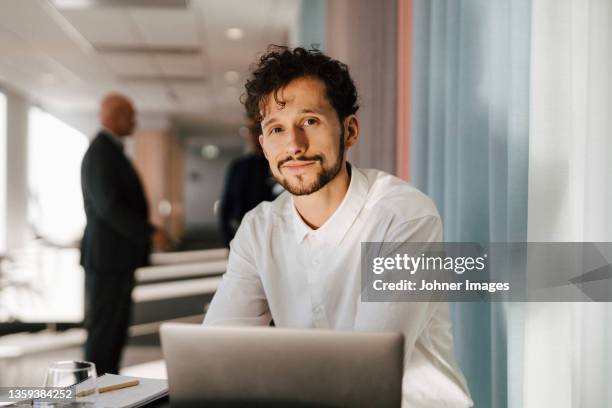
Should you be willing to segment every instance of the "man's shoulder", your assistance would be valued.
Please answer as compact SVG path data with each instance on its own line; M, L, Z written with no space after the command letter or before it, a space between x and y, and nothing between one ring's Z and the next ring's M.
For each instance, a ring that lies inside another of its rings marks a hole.
M101 151L104 151L112 147L112 143L109 138L104 132L100 131L91 140L88 148L86 154L94 154Z
M106 147L102 135L99 133L91 139L88 147L84 155L83 160L84 163L90 161L99 155L101 151L103 151Z
M121 158L121 152L113 146L112 142L104 132L99 132L91 141L82 159L82 168L99 168L97 167L111 168L117 165Z
M359 169L366 177L368 181L368 190L364 211L389 212L395 219L401 222L406 222L429 216L438 218L440 217L436 206L432 199L413 185L391 174L375 169Z

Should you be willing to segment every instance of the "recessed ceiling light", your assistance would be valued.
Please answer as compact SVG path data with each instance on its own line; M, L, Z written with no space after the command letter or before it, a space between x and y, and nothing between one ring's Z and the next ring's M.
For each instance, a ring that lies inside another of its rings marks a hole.
M227 71L224 76L226 81L229 83L234 84L238 82L240 78L240 76L238 72L230 70L231 71Z
M90 0L51 0L52 4L59 8L63 8L67 9L74 8L84 8L91 7L95 6L95 2Z
M244 31L242 29L234 27L235 28L231 28L227 29L226 34L227 38L231 39L232 40L238 40L242 39L244 35Z
M201 150L201 153L204 158L208 160L212 160L217 158L220 154L220 150L218 146L212 144L208 144L204 146L203 146Z
M64 8L68 9L73 8L110 7L135 8L153 8L157 7L172 8L187 8L187 0L51 0L51 3L58 8Z

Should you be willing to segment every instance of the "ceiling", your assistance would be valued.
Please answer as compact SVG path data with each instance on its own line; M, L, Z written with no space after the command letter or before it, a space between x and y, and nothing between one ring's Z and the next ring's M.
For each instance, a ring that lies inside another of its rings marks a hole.
M94 114L100 98L109 91L119 91L132 97L140 113L163 121L222 125L237 124L243 121L243 111L239 98L249 65L269 43L288 44L294 38L302 0L1 0L0 8L0 82L16 88L27 95L36 103L53 111L62 111L71 114Z

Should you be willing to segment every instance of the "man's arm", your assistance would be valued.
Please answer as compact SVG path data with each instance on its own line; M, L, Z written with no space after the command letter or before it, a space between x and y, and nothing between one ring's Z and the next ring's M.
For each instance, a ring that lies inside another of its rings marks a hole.
M204 325L266 326L270 324L271 316L261 280L256 270L254 258L251 248L250 243L253 238L248 223L248 217L245 217L234 238L230 244L230 253L226 272L220 285L215 294L204 319Z
M405 337L405 359L410 358L416 341L428 324L436 310L437 304L426 302L360 302L358 306L354 329L368 331L387 331L402 332ZM442 225L439 217L432 215L399 224L391 229L385 236L385 242L393 242L402 243L409 242L422 243L442 241Z
M99 158L100 154L90 156L88 160L83 163L82 176L85 182L85 189L90 198L96 214L118 232L137 244L142 244L144 240L149 240L152 228L148 221L148 214L139 213L128 207L122 197L121 186L117 167L107 158Z

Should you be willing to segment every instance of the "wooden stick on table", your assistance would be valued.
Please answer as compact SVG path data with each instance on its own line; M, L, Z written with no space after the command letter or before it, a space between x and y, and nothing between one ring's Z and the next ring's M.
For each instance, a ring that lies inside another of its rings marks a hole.
M139 385L139 380L133 380L126 382L107 386L98 388L98 393L103 393L121 389L125 388ZM92 389L83 390L76 394L77 397L84 397L90 395L94 393L96 389L92 387Z

